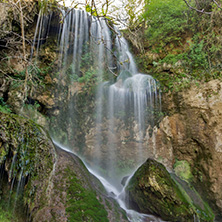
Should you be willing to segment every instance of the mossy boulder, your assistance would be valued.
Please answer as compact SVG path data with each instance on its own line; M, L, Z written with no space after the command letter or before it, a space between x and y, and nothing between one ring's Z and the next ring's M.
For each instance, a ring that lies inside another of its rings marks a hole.
M183 222L194 221L194 217L200 217L198 214L198 210L184 192L182 188L171 178L171 176L164 166L156 161L149 158L136 172L130 180L126 188L126 198L128 199L129 207L136 209L140 212L143 213L158 215L163 219L169 221L179 221ZM209 215L208 212L203 212L208 216L203 216L200 221L213 221L213 215Z
M128 221L123 210L119 206L114 199L107 197L106 192L104 188L98 179L91 175L80 159L73 154L60 149L60 148L56 146L57 160L55 167L54 174L51 181L50 203L41 208L36 215L33 222L46 221L58 222L65 221L75 222L80 221L105 222L124 222Z

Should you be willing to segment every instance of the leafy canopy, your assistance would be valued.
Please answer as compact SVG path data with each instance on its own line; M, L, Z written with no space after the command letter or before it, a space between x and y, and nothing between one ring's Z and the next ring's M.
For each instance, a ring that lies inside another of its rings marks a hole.
M163 40L164 42L168 42L173 40L177 40L177 36L176 34L180 32L183 32L186 27L187 19L187 9L186 5L183 0L146 0L145 3L145 7L144 18L148 27L146 34L151 40Z

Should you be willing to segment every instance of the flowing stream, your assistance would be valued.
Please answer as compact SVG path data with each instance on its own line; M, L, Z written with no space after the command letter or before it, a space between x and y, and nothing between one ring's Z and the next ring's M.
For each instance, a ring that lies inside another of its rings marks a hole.
M126 182L125 186L123 187L121 191L119 191L116 187L111 184L103 177L99 175L95 172L83 161L83 162L87 168L90 173L100 180L106 190L108 195L109 195L113 198L116 199L120 206L120 207L126 211L128 219L131 222L165 222L162 220L152 215L143 214L133 210L127 208L124 200L126 199L124 197L125 193L125 189L124 189L127 185L127 183L130 179L133 174L130 176ZM73 151L70 151L70 149L55 141L53 141L54 144L61 149L76 155Z
M152 128L155 124L155 114L161 111L161 95L156 82L150 75L139 73L132 54L130 52L128 44L116 27L109 23L106 19L94 17L84 11L76 9L69 12L61 10L63 17L63 22L59 23L58 16L52 13L49 15L40 14L37 23L34 42L33 46L36 45L36 51L32 50L32 56L38 57L42 46L47 43L48 37L55 35L58 42L58 47L57 78L60 83L56 92L57 98L61 98L59 114L53 120L55 128L62 130L56 133L52 131L51 135L57 145L63 149L76 154L83 160L91 173L93 174L102 182L108 193L112 194L123 209L127 212L129 220L137 222L144 221L162 221L149 215L144 215L126 208L124 201L124 189L121 183L122 178L131 174L151 155L151 149L147 141L152 132ZM84 109L77 113L76 90L83 82L85 85L93 79L96 88L92 102L92 112L84 114ZM88 130L84 130L81 124L85 124ZM86 124L86 120L91 124ZM57 19L57 25L54 24Z

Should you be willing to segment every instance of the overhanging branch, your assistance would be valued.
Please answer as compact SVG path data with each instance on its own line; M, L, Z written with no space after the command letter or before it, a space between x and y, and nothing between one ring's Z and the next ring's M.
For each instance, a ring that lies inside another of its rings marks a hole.
M215 0L212 1L217 5L218 8L222 9L221 5Z
M184 1L189 8L196 11L200 13L206 14L210 14L209 15L213 13L211 12L205 12L204 9L200 10L191 6L187 1L188 0L184 0Z
M196 11L200 13L207 14L209 15L213 13L212 12L208 12L204 11L204 9L201 10L191 6L188 2L189 1L185 0L184 1L189 8ZM216 0L212 0L215 5L216 3L216 6L220 9L222 9L222 6L220 5L221 4L216 1Z

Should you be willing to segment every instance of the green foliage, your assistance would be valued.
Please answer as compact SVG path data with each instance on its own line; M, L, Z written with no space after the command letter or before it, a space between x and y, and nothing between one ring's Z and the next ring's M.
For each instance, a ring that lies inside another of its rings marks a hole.
M38 0L39 11L40 9L42 13L46 13L47 11L48 10L54 7L57 3L57 1L55 0Z
M14 214L13 216L13 213L9 211L4 210L3 206L2 205L4 204L1 204L0 207L0 221L3 222L18 222L17 217L16 219Z
M0 112L5 113L11 113L11 109L9 107L4 101L4 100L1 96L0 99Z
M190 87L191 83L195 82L197 80L193 77L188 75L184 72L171 73L165 72L155 72L157 73L152 73L152 74L155 78L159 80L160 83L163 90L164 91L166 92L170 90L171 91L180 91L181 89Z
M188 8L183 0L177 0L176 2L173 0L145 0L145 10L143 17L146 23L144 45L145 49L148 50L147 55L141 52L139 63L144 66L144 71L149 73L155 77L166 90L171 90L178 91L199 81L209 81L209 80L222 77L222 67L221 63L222 47L221 29L222 21L222 11L216 7L212 7L208 10L212 11L211 16L198 13ZM195 2L191 1L190 3L196 7Z
M178 176L182 179L187 181L191 181L193 177L192 173L191 172L191 168L188 162L184 160L180 161L176 161L175 166L174 164L174 169L177 176Z
M81 183L72 172L68 169L67 170L69 177L70 184L68 190L68 199L66 211L69 215L68 220L70 222L89 221L96 222L108 222L107 213L103 206L98 200L94 191L87 189L84 188Z
M191 69L201 68L205 70L206 70L209 68L209 64L207 58L207 54L204 50L204 45L205 47L204 40L198 41L198 40L195 35L194 42L190 42L190 49L188 52L184 53L183 58L185 61L186 65Z
M98 5L100 6L98 7L97 3L96 3L93 1L91 1L89 5L87 0L85 6L85 7L85 10L93 16L104 17L108 19L113 19L107 16L107 15L109 7L109 6L111 3L110 1L106 1L102 4Z
M81 76L77 75L74 71L74 67L72 63L66 71L67 76L68 75L70 81L82 83L86 84L85 85L85 87L93 87L94 83L95 85L96 77L96 70L95 70L92 68L89 69L84 71L83 75Z
M85 7L86 11L87 12L94 16L98 16L96 9L95 10L92 6L91 8L91 5L87 4Z
M180 54L167 54L163 59L159 61L160 64L164 64L165 63L174 65L178 62L180 61L182 63L183 67L186 67L186 70L190 73L192 73L193 70L200 69L207 70L209 69L209 65L208 56L205 50L204 50L206 46L204 40L199 40L198 35L199 37L199 33L198 33L193 37L192 41L188 41L187 44L189 47L187 50L187 51L179 53Z
M168 64L172 64L174 65L179 61L184 59L184 54L180 53L182 54L170 54L166 55L163 59L159 61L161 64L167 63ZM158 65L158 63L157 63L153 65Z
M148 27L146 31L146 37L150 40L152 44L160 44L160 46L164 46L168 43L174 41L179 41L181 38L179 33L184 33L187 27L187 9L185 4L183 0L177 0L176 2L173 0L146 0L146 10L143 16L146 22Z
M84 75L78 79L78 82L83 83L88 83L93 80L96 76L96 74L95 70L89 70L87 71L86 71Z

